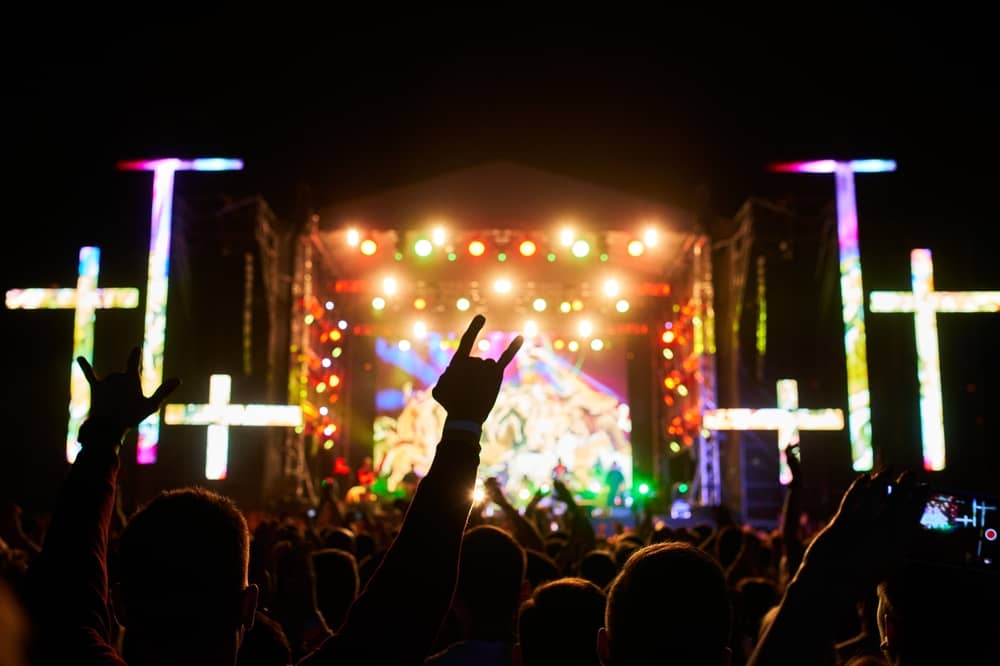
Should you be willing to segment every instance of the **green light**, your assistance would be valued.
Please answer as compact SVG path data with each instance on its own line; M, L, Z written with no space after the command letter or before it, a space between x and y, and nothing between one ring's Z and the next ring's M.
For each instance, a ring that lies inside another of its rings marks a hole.
M547 261L550 262L555 262L557 256L553 253L548 253L546 257Z
M507 256L506 253L502 252L497 255L497 257L498 261L503 262L507 260Z
M603 262L607 262L609 259L609 255L606 253L601 253L599 257L600 261Z
M671 441L669 445L670 450L675 453L679 452L681 449L681 447L679 443L675 441Z
M403 257L402 253L397 251L394 256L395 260L398 261L402 261Z
M430 255L433 250L433 244L428 239L418 239L414 245L414 252L421 257L426 257Z
M639 484L638 489L639 493L644 496L649 494L650 488L647 483L644 482Z
M450 261L456 261L458 255L454 252L449 252L446 258Z
M680 483L678 486L678 491L681 493L687 493L689 489L689 487L687 483Z

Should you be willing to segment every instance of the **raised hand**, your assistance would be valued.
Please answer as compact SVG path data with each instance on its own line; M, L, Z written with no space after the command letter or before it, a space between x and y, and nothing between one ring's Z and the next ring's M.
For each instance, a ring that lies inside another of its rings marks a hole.
M791 482L801 484L802 479L800 455L801 457L800 444L796 443L789 446L785 449L787 462L792 478Z
M88 420L99 425L102 430L123 434L140 423L145 418L156 411L166 399L180 384L179 379L167 379L149 398L143 395L140 379L140 348L133 348L129 356L124 372L112 373L99 380L90 364L83 356L76 358L91 388L91 406Z
M433 389L432 395L447 411L449 419L481 423L485 421L496 401L505 369L523 344L523 337L519 335L508 346L497 360L477 358L470 355L477 337L485 322L485 316L476 315L463 335L455 355Z
M494 503L502 507L507 506L509 503L505 496L498 480L496 477L489 477L484 482L484 487L487 494Z

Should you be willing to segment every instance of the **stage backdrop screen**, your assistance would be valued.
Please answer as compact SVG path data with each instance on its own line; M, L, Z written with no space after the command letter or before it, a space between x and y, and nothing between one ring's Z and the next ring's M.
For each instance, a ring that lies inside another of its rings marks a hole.
M539 336L527 341L508 369L495 407L484 427L479 479L496 476L502 481L510 499L521 504L540 486L549 485L555 473L578 495L601 503L613 501L608 485L619 485L618 493L630 487L632 466L630 409L627 401L624 346L612 342L598 352L582 346L577 352L569 352L562 343ZM430 392L458 346L457 336L428 333L423 339L403 341L376 338L376 408L373 461L379 477L378 487L396 493L404 476L412 470L422 477L430 466L446 415ZM495 332L481 335L477 355L496 359L514 334Z

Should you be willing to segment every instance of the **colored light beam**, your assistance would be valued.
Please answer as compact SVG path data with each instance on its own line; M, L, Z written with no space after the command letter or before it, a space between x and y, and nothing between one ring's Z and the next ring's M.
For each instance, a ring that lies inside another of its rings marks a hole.
M923 457L924 469L931 471L939 471L945 468L946 458L938 332L937 327L937 313L979 313L1000 311L1000 291L941 292L934 289L932 255L930 249L914 249L911 253L911 292L874 291L870 295L870 308L873 313L913 313L917 360L917 370L919 386Z
M713 431L722 430L744 431L749 430L772 430L778 432L779 459L779 480L786 485L791 481L791 473L787 463L787 447L799 442L799 434L800 430L815 431L835 431L844 429L844 417L841 409L799 409L798 404L797 380L784 379L777 382L777 408L749 409L743 408L707 410L703 415L703 427Z
M66 441L66 457L70 463L74 462L80 448L77 439L79 428L89 412L90 404L90 391L89 386L75 359L81 356L93 365L94 329L97 309L125 308L129 309L138 307L139 293L136 288L97 288L101 250L96 247L81 247L79 255L77 288L47 289L41 288L17 289L6 291L6 307L10 309L74 309L74 342L71 363L69 419Z
M855 471L868 471L874 464L871 429L871 405L866 347L866 335L864 319L864 297L859 245L854 173L874 173L896 171L896 161L873 158L847 161L823 160L778 164L771 167L773 172L835 174L841 296L847 376L849 434L852 453L852 466Z
M211 375L208 404L167 404L164 414L164 422L169 425L208 425L205 473L207 479L218 480L225 479L227 475L230 426L249 426L254 427L277 426L300 426L302 422L302 411L299 405L230 404L231 388L231 375Z
M202 158L190 160L168 158L160 159L119 162L118 169L128 171L152 171L154 175L150 241L148 264L142 371L142 384L145 391L151 393L162 383L166 325L174 177L177 171L217 171L242 170L243 162L237 159L215 158ZM140 464L150 464L156 462L156 451L159 435L159 415L155 412L138 426L137 459Z

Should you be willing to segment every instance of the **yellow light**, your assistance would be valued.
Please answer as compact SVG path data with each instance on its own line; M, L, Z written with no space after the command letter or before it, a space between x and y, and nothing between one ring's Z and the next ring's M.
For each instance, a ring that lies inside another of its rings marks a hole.
M468 251L470 255L477 257L483 255L485 251L485 244L481 241L476 240L469 243L468 247Z
M575 236L573 230L570 228L563 228L560 233L560 241L562 245L568 247L573 244L574 238Z
M415 309L420 310L424 310L427 306L427 300L421 297L415 299L413 304Z
M572 251L573 255L579 258L586 257L590 251L590 246L587 241L580 239L572 243Z
M615 297L619 294L620 290L620 285L618 281L614 279L609 279L604 282L603 289L604 293L607 297L611 298Z
M437 226L432 231L432 239L433 243L437 245L441 245L445 242L446 236L445 231L443 227Z
M495 280L494 285L494 289L497 293L506 294L510 293L512 290L512 284L510 280L505 278Z
M530 499L531 495L531 491L527 488L521 488L518 493L519 498L522 500L526 500Z
M576 352L579 348L579 343L575 340L573 340L568 343L568 350L572 352Z
M541 312L545 310L547 306L545 299L541 298L535 298L532 304L533 309L537 312Z
M667 348L665 348L662 353L664 358L668 360L672 360L674 357L674 353L671 349Z
M325 383L321 382L316 385L315 389L316 393L321 393L325 392L326 388L327 388Z
M536 252L537 249L535 243L529 240L521 241L519 248L521 255L526 257L533 256Z
M645 250L645 246L642 241L634 240L628 243L627 250L628 254L633 257L637 257L642 255Z
M488 352L491 346L490 341L486 338L479 340L478 345L478 349L483 352Z
M333 440L328 439L324 442L323 446L325 450L330 450L333 448L334 444Z
M384 298L380 296L372 298L372 308L375 310L382 310L386 307L386 302Z
M328 378L327 381L329 387L333 388L337 387L341 383L341 379L336 375L331 374Z
M677 393L681 396L683 397L688 395L688 390L685 385L681 384L680 383L677 387Z
M343 336L339 330L332 330L329 335L329 340L336 342L341 340Z
M343 351L344 350L340 347L336 347L331 351L331 356L334 358L338 358L342 355Z
M554 341L553 345L556 350L562 350L566 346L564 341L562 339L558 339Z
M426 257L430 255L433 250L433 244L428 239L418 239L414 245L414 251L417 256Z
M581 300L577 299L575 299L572 303L572 310L575 311L581 311L583 308L583 304Z
M411 343L405 339L401 339L397 345L399 350L405 352L409 351L411 348Z
M360 249L361 253L367 256L371 256L375 254L377 250L377 246L376 242L370 239L366 239L360 243Z
M398 284L395 278L388 277L383 280L383 292L387 295L391 296L396 294L398 289Z
M329 437L336 432L336 426L333 424L329 424L324 428L323 432L325 436Z
M523 333L525 337L535 337L538 333L538 326L536 321L529 320L524 323L523 329Z
M469 299L463 297L456 300L456 308L461 311L467 311L471 306Z
M566 313L570 312L571 308L571 304L567 301L563 301L560 305L559 309L561 313Z
M480 487L476 487L473 492L472 496L474 502L478 503L483 501L485 497L485 490Z
M667 344L671 344L675 339L675 335L673 331L667 330L662 335L662 341Z
M426 337L427 332L427 328L425 322L419 321L414 323L413 329L414 337L418 339L422 339Z
M346 241L349 246L354 247L358 246L360 239L360 235L357 229L351 229L347 230L346 235Z
M581 337L586 338L590 337L593 332L593 324L588 320L581 320L578 325L578 331Z
M624 313L628 311L630 307L629 301L623 299L616 301L616 310L620 313Z
M644 242L647 247L656 247L658 240L658 234L656 229L650 227L645 230L644 235Z
M604 348L604 344L603 340L599 338L596 338L591 341L590 346L592 350L596 351L600 351Z

